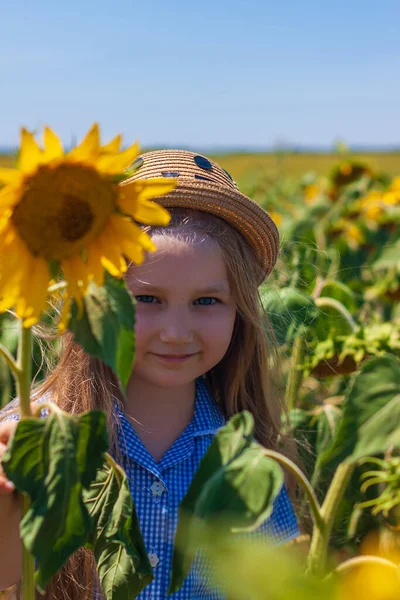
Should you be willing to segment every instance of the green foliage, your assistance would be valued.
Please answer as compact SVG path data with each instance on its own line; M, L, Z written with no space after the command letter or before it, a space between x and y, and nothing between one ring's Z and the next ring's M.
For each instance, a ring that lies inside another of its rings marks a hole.
M304 567L301 563L300 558L296 553L285 548L273 546L265 540L258 540L234 537L227 534L216 526L202 526L197 533L196 540L202 548L206 557L213 566L211 574L211 587L222 591L231 600L300 600L334 600L335 584L332 579L323 581L304 576Z
M320 289L319 297L325 297L333 299L340 303L342 305L352 314L357 310L357 306L356 297L353 291L345 284L339 281L329 280L331 279L326 279Z
M122 391L125 391L133 366L135 342L134 334L135 314L132 296L129 292L124 281L106 274L104 287L99 287L92 282L87 293L84 297L84 313L80 316L78 306L74 303L69 328L73 332L75 340L80 343L86 352L100 359L109 366L118 377Z
M92 411L78 415L69 415L54 407L54 412L44 419L26 418L20 421L2 463L8 478L15 483L17 489L28 494L31 500L30 507L21 523L21 535L24 545L35 557L37 562L36 585L41 592L73 552L85 545L93 550L97 566L101 587L106 600L122 600L129 596L134 598L152 581L153 575L142 537L125 473L106 452L108 445L105 415L102 411Z
M386 190L389 181L359 160L349 160L333 169L327 179L310 174L298 181L283 175L293 157L288 152L272 155L271 173L256 167L246 183L248 192L283 222L280 226L284 243L277 268L261 291L262 301L284 356L284 378L293 409L285 426L294 433L305 472L313 480L323 516L330 515L325 527L333 525L330 548L356 549L360 539L378 525L376 497L398 524L398 466L395 475L388 468L381 476L390 482L385 491L377 474L359 489L367 468L363 459L400 451L400 362L393 356L400 353L399 308L395 306L400 291L398 205L385 206L376 218L358 203L373 190ZM98 413L66 417L57 411L45 420L27 419L20 423L4 463L6 473L33 501L21 524L22 540L38 561L37 584L40 591L68 557L80 544L93 549L103 594L107 600L136 597L153 578L125 474L108 455L103 416ZM174 552L171 591L178 591L192 563L196 549L200 546L213 564L214 584L233 600L331 598L333 586L306 576L290 552L247 541L239 532L250 531L267 518L284 479L280 467L254 442L252 417L245 413L235 416L215 437L181 505ZM76 341L89 353L103 360L116 374L124 392L134 359L134 305L124 282L107 275L103 289L92 284L83 301L83 313L73 304L70 327ZM17 330L11 315L0 315L0 341L15 357L17 346ZM16 393L5 362L0 356L0 404L6 402ZM335 501L323 505L330 482L345 469L349 469ZM39 380L43 375L40 344L34 344L34 360ZM235 168L222 164L238 179ZM297 513L305 513L305 501Z
M330 446L317 458L316 473L331 472L343 461L355 453L353 459L361 457L360 451L362 447L369 455L368 444L370 444L371 453L384 452L387 447L385 440L380 437L381 445L379 445L378 438L368 439L368 435L371 431L375 431L374 418L394 397L400 393L400 361L391 355L370 358L363 364L359 372L355 375L351 384L347 389L343 406L343 417ZM388 412L384 412L384 417L388 416ZM382 425L382 414L379 421ZM364 431L367 430L367 437Z
M180 506L178 527L176 533L169 593L178 591L190 569L198 542L196 535L199 525L206 526L218 523L221 532L234 533L253 530L268 517L272 510L273 502L280 490L283 483L283 474L278 464L263 454L263 449L253 439L253 419L249 412L243 412L233 417L215 436L207 453L204 457Z
M36 584L40 590L44 590L51 578L59 569L70 555L86 542L87 533L90 529L90 518L82 498L83 488L87 488L95 477L96 471L103 461L108 445L105 416L101 411L93 411L79 415L70 415L56 411L45 419L27 418L20 421L2 463L5 473L19 491L27 493L31 499L31 506L21 522L21 534L25 547L36 557L38 567Z
M385 453L389 449L400 449L400 383L398 384L399 394L387 402L360 427L358 439L352 452L347 460L352 461L356 461L367 456L372 456Z
M278 344L282 345L285 344L292 345L295 337L298 332L311 325L317 316L318 310L313 300L304 293L292 288L285 288L279 292L269 289L266 286L261 292L261 297L264 308L275 333Z
M106 600L124 600L128 598L135 598L153 579L153 574L141 534L127 479L123 470L115 463L111 457L107 455L107 459L97 472L96 479L88 489L84 490L83 497L85 505L93 522L92 529L87 546L93 549L102 590Z

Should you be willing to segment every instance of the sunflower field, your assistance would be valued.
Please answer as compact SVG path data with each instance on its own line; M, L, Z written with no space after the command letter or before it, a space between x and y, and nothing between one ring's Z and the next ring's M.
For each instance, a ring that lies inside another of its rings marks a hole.
M276 269L259 291L282 366L280 383L289 409L284 428L296 438L298 462L259 447L252 438L253 424L250 414L237 415L218 433L183 502L181 520L177 533L170 592L178 590L192 563L194 548L202 546L215 567L215 584L225 588L231 600L307 600L317 598L391 600L400 596L400 156L394 156L386 172L367 159L342 152L333 157L328 169L313 170L312 156L303 173L291 172L284 165L292 157L276 156L270 166L244 164L228 156L215 159L235 177L242 191L266 207L281 231L281 253ZM65 154L51 129L45 132L44 149L39 151L32 137L24 132L19 170L12 175L9 161L0 172L4 185L0 202L0 256L8 247L10 259L0 262L0 343L5 350L0 357L0 406L6 405L17 393L10 366L23 347L20 320L31 333L29 370L38 384L57 360L61 334L68 327L89 353L95 344L79 326L82 317L91 323L88 296L105 305L103 323L110 323L113 302L123 307L126 300L118 278L124 273L123 254L138 262L151 243L134 222L165 224L165 212L153 210L149 199L173 189L156 180L141 189L127 185L116 187L138 153L137 147L121 151L120 138L102 146L95 128L71 154ZM43 238L33 226L37 195L58 177L69 186L93 187L104 198L103 211L94 212L95 222L86 220L83 206L73 207L80 219L67 216L60 226L66 227L66 245ZM233 532L232 524L221 522L219 516L224 509L249 520L241 530L251 530L257 520L269 515L287 469L298 483L294 501L302 535L286 548L270 548L265 542L251 544ZM98 571L106 600L135 597L151 579L151 569L143 557L140 534L136 530L124 547L127 555L135 555L112 589L105 572ZM25 534L39 566L38 586L41 590L67 557L65 548L48 562L48 540L30 538L28 530L37 518L34 500L41 484L29 487L17 465L7 456L6 467L32 499L33 510L24 520ZM101 486L114 475L113 504L124 486L115 484L122 475L108 457L84 476ZM96 353L116 371L123 386L130 368L101 347L97 339ZM35 175L35 189L18 204L18 190L22 180ZM91 518L96 520L92 487L83 485L82 494ZM22 454L23 436L31 432L22 432L14 441L15 455ZM93 531L77 545L101 543ZM246 475L246 491L239 490L238 470ZM86 253L84 262L76 258L82 238ZM67 422L78 440L80 424ZM101 416L92 417L91 424L101 430ZM105 450L100 436L95 441L100 454ZM119 331L127 324L114 321L114 328ZM32 288L33 275L43 285ZM22 599L32 599L28 585ZM19 285L6 285L15 275ZM55 305L62 299L64 307L60 313Z

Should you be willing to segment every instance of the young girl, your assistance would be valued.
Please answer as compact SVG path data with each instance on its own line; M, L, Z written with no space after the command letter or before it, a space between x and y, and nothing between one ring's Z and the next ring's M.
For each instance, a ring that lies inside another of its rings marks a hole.
M107 413L116 458L126 470L155 579L140 595L141 599L161 600L167 597L173 545L179 506L201 461L218 429L235 413L247 409L254 415L256 438L262 445L273 449L277 447L281 415L284 409L274 384L274 353L257 289L274 267L279 249L279 237L273 221L260 206L239 192L229 174L212 161L191 152L167 150L146 153L140 158L133 178L173 177L178 179L178 188L158 200L172 213L171 223L165 228L146 228L157 246L157 251L148 255L142 266L130 265L126 277L127 284L136 300L136 357L125 400L120 395L115 378L106 366L83 351L67 333L64 337L64 348L58 366L36 393L36 397L47 393L66 411L79 412L99 407ZM0 471L0 544L9 550L0 563L0 589L16 583L20 577L18 526L18 504L4 476ZM89 552L82 550L75 554L49 587L45 598L93 598L93 561ZM275 503L273 513L257 533L284 544L298 535L297 521L284 486ZM198 559L181 589L171 597L177 600L212 600L222 597L206 585L210 567ZM4 451L14 423L9 420L0 425L0 457Z

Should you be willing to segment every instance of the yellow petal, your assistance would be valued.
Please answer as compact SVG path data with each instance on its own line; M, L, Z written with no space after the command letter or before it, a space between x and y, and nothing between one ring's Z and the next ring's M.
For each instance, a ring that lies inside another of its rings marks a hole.
M393 179L391 184L390 187L393 190L399 191L400 189L400 176L398 176Z
M9 281L7 288L3 289L0 281L0 313L4 312L12 308L15 304L17 300L18 296L19 289L19 285L15 285L11 286Z
M125 256L132 262L138 265L142 264L144 260L145 256L144 251L142 246L132 241L124 239L121 243L122 250Z
M132 184L135 188L135 192L139 201L147 200L167 194L177 187L178 183L178 179L166 178L160 177L162 178L156 178L137 180L125 186L121 186L126 194Z
M36 169L43 160L43 153L32 133L28 132L25 128L21 128L21 145L18 162L19 164L19 169L25 174L29 174Z
M76 161L86 161L91 160L95 161L99 155L100 149L100 137L98 124L95 123L90 130L82 142L75 148L68 153L67 158Z
M63 147L59 138L50 128L46 126L44 130L44 148L45 146L44 156L47 163L55 159L61 158L64 156L64 152Z
M86 292L89 281L86 267L83 261L79 255L75 255L60 262L67 284L70 295L74 297L81 296Z
M101 259L102 264L107 271L114 277L118 278L122 278L124 274L127 270L127 266L125 260L120 256L119 266L116 266L114 259L110 259L108 255L104 254Z
M395 193L387 191L389 192L384 193L382 199L383 204L390 205L395 205L399 203L400 203L400 195Z
M1 228L0 243L0 282L5 282L1 285L11 286L16 277L20 279L25 271L29 271L29 263L31 255L25 245L16 234L15 230L12 226L10 221L6 221L6 226Z
M10 185L0 190L0 211L15 206L19 201L19 195L18 193L19 187Z
M159 205L155 202L149 201L142 201L138 206L133 216L134 216L135 220L145 225L164 226L168 225L171 219L171 215L166 209Z
M122 140L122 136L123 135L119 134L113 138L109 143L101 147L101 152L104 153L114 153L119 152L121 146Z
M171 217L168 211L156 202L147 200L150 198L158 197L168 193L176 187L176 182L166 184L164 179L153 180L145 181L136 181L125 186L120 187L120 195L118 201L120 208L125 212L133 217L137 221L144 224L152 225L165 226L169 224Z
M109 218L113 228L117 233L119 241L125 240L138 244L146 251L155 251L156 247L150 236L146 233L136 224L127 219L117 215L113 215Z
M61 265L65 280L67 283L67 293L76 301L78 308L78 318L82 317L84 308L82 298L87 289L89 283L86 269L82 259L78 256L74 256L61 262Z
M64 294L62 310L58 324L58 329L61 334L67 329L70 319L71 313L72 300L70 296L67 292Z
M26 255L20 255L18 261L12 259L15 249L16 251L15 245L11 247L7 246L7 252L4 253L5 246L1 244L2 239L0 242L0 256L2 257L0 260L0 312L3 312L13 307L17 301L20 288L20 281L26 271L27 273L26 262ZM8 256L11 260L6 260Z
M101 262L105 269L114 277L122 277L127 269L127 265L121 251L118 238L110 223L108 226L98 239L98 242L101 248Z
M4 168L0 168L0 183L7 184L18 184L22 179L21 172L17 169Z
M86 258L87 267L87 271L90 277L98 286L102 286L104 282L104 268L101 261L101 247L99 243L98 244L96 239L86 250L87 254L87 260Z
M136 225L127 221L127 220L117 216L114 216L111 223L116 236L119 241L120 246L123 253L128 259L136 264L141 264L144 259L144 252L143 247L139 242L140 239L143 233L140 228Z
M16 304L16 315L23 320L23 327L28 328L38 322L43 311L46 305L47 295L47 291L50 275L47 261L41 258L32 256L31 261L30 268L25 271L24 276L21 281L19 297Z
M137 142L134 145L119 153L105 154L101 154L96 161L96 167L102 174L115 175L122 174L132 163L139 153L139 146Z

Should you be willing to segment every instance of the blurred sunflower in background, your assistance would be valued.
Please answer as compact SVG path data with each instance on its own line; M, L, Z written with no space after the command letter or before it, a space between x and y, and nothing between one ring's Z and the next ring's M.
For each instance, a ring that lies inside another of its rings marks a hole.
M356 206L361 213L365 216L368 221L377 222L385 213L388 214L397 207L400 207L400 177L395 177L388 188L384 191L374 190L369 191L369 193L358 200Z
M49 127L45 128L42 149L31 133L23 129L17 169L0 168L0 183L4 186L0 191L0 313L13 308L25 327L30 327L38 321L47 301L49 282L62 277L67 284L63 295L65 300L61 328L65 328L72 297L80 304L90 282L103 285L105 268L112 276L122 277L127 268L125 258L139 265L143 260L145 251L152 251L156 249L150 238L135 222L148 225L167 225L170 219L169 212L150 199L170 192L177 185L175 180L160 178L136 181L123 186L117 185L125 178L124 173L138 156L139 148L136 144L120 152L121 139L119 135L107 145L101 146L99 128L95 123L80 145L65 154L59 139Z

